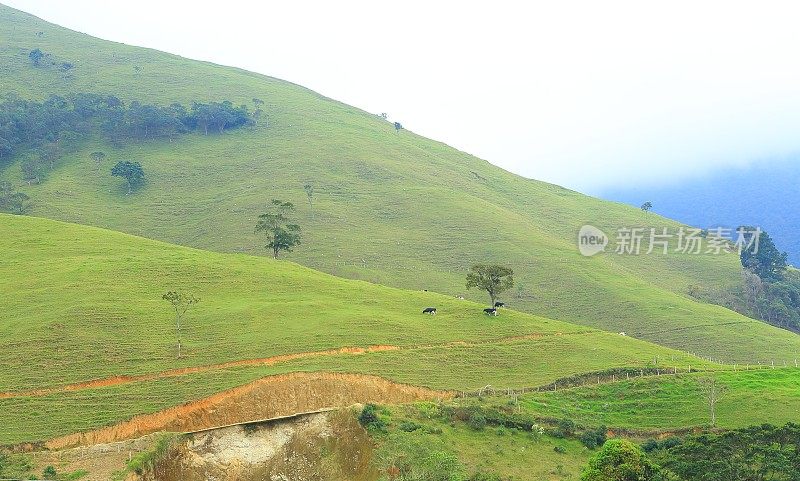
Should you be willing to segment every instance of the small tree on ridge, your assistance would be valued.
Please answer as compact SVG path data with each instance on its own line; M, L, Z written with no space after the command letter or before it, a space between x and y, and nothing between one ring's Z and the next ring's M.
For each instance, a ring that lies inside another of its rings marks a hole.
M181 333L181 327L184 316L188 309L193 305L199 302L199 299L191 295L175 291L169 291L163 295L162 298L170 303L175 313L177 345L177 358L181 358L182 354Z
M469 289L475 287L486 291L489 295L491 299L491 304L493 307L499 294L506 291L514 286L513 274L513 270L507 267L496 265L477 264L472 267L466 278L466 288Z
M291 222L290 216L294 209L294 205L289 202L285 202L277 199L273 199L268 212L261 214L255 228L255 233L262 232L265 234L267 241L266 248L272 250L274 258L278 258L280 251L291 252L292 248L301 243L300 226Z

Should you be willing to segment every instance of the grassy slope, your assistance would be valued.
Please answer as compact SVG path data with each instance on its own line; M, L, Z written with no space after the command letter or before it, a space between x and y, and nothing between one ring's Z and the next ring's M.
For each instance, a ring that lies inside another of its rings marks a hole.
M604 424L613 427L640 430L660 429L664 430L707 425L709 421L708 407L699 380L709 374L693 374L639 379L597 386L571 389L555 392L529 394L522 397L521 402L525 409L546 416L571 418L578 422L590 425ZM725 428L734 428L763 423L781 424L798 421L800 410L800 368L788 368L716 373L715 378L728 389L717 406L718 426Z
M5 90L36 99L52 93L91 91L162 104L227 99L247 103L254 97L264 98L270 126L208 137L190 135L174 142L156 141L115 149L95 142L63 161L42 185L23 188L33 199L32 214L104 227L180 244L220 251L262 253L251 226L269 198L280 197L298 203L306 242L291 259L330 273L396 286L463 294L463 273L475 261L498 261L514 266L522 292L510 304L529 312L615 331L725 360L752 361L794 357L800 345L797 336L757 323L726 310L694 302L683 295L689 284L724 286L739 282L737 259L732 256L603 256L585 260L576 252L574 236L584 222L607 228L651 224L676 226L673 222L622 205L600 201L559 187L518 177L476 158L407 131L399 132L373 116L290 83L239 70L185 59L155 51L103 41L57 27L10 8L0 7L0 70ZM109 164L124 157L141 161L148 175L148 185L134 196L125 197L117 179L96 174L87 153L97 149L109 152ZM37 47L52 55L51 61L75 63L73 77L66 81L54 67L33 68L26 57L29 50ZM301 186L308 180L315 184L317 197L312 218ZM18 164L0 170L0 177L21 184Z
M682 353L639 340L508 310L495 319L484 316L479 304L433 293L412 292L327 275L290 262L238 254L221 254L162 243L107 230L37 218L0 214L0 289L4 294L0 340L0 392L46 387L116 375L151 373L174 368L350 346L395 345L401 350L359 355L346 354L306 359L269 366L243 368L41 397L0 400L0 443L40 438L77 429L85 429L203 396L269 374L294 370L325 370L372 373L400 381L437 388L472 389L488 384L505 387L545 384L558 377L619 366L648 366L656 359L662 365L714 367ZM189 313L184 324L185 358L175 359L173 316L167 303L159 298L168 288L190 291L202 299ZM434 304L441 310L435 317L420 314L422 308ZM538 338L502 339L539 334Z

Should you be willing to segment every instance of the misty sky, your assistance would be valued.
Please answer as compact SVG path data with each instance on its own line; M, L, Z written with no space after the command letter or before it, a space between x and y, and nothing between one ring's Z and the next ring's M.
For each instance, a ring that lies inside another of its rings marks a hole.
M238 67L285 79L374 113L385 112L411 130L469 152L516 173L592 193L611 187L671 182L712 170L787 157L800 151L800 59L797 20L800 9L789 2L545 2L520 5L529 2L363 1L225 1L221 2L0 0L7 4L67 27L104 38Z

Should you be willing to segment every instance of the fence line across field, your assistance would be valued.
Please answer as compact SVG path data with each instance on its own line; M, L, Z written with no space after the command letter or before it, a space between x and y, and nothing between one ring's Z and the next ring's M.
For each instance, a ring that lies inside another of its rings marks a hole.
M505 395L513 397L532 392L554 392L560 389L569 389L617 382L646 377L657 377L666 375L675 376L682 374L701 373L712 375L717 373L766 370L788 368L792 367L784 363L783 367L773 364L750 364L744 366L733 364L731 370L701 370L690 367L686 368L663 368L622 369L612 372L590 373L569 378L563 378L541 386L516 388L495 388L490 384L479 389L470 391L458 390L456 397L461 398L490 396ZM800 360L795 359L795 367L800 368Z

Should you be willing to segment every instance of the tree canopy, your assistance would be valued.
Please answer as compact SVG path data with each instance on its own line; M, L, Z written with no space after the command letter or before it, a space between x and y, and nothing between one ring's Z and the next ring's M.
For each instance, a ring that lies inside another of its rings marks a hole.
M472 267L466 278L466 288L469 289L474 287L488 292L493 306L499 294L512 288L514 284L513 275L513 270L507 267L496 265L477 264Z
M274 198L270 203L268 212L261 214L255 228L255 233L262 232L265 234L267 241L266 248L273 252L273 257L277 259L281 251L291 252L293 248L301 243L300 226L292 222L291 215L294 210L294 205L289 202L285 202Z
M581 474L580 481L655 481L660 480L658 466L651 462L639 446L629 441L620 439L613 439L606 442L603 446L589 461L588 465Z
M787 253L779 251L769 234L765 231L746 226L741 226L736 230L742 234L742 238L743 245L740 254L742 266L756 273L762 279L768 281L779 281L783 279L787 266Z
M122 177L126 180L128 188L127 193L128 194L132 193L133 188L139 186L144 182L144 170L139 162L124 161L120 161L112 168L111 172L112 176L117 176Z
M165 107L132 101L127 105L117 97L86 93L77 93L66 97L52 95L43 101L25 100L13 94L6 95L0 103L0 162L22 149L34 149L44 151L56 147L65 152L77 147L82 140L90 134L98 132L110 142L118 145L128 140L138 140L160 138L170 138L194 130L222 133L226 130L250 124L253 120L247 105L235 106L229 101L205 103L193 103L189 110L177 102Z

